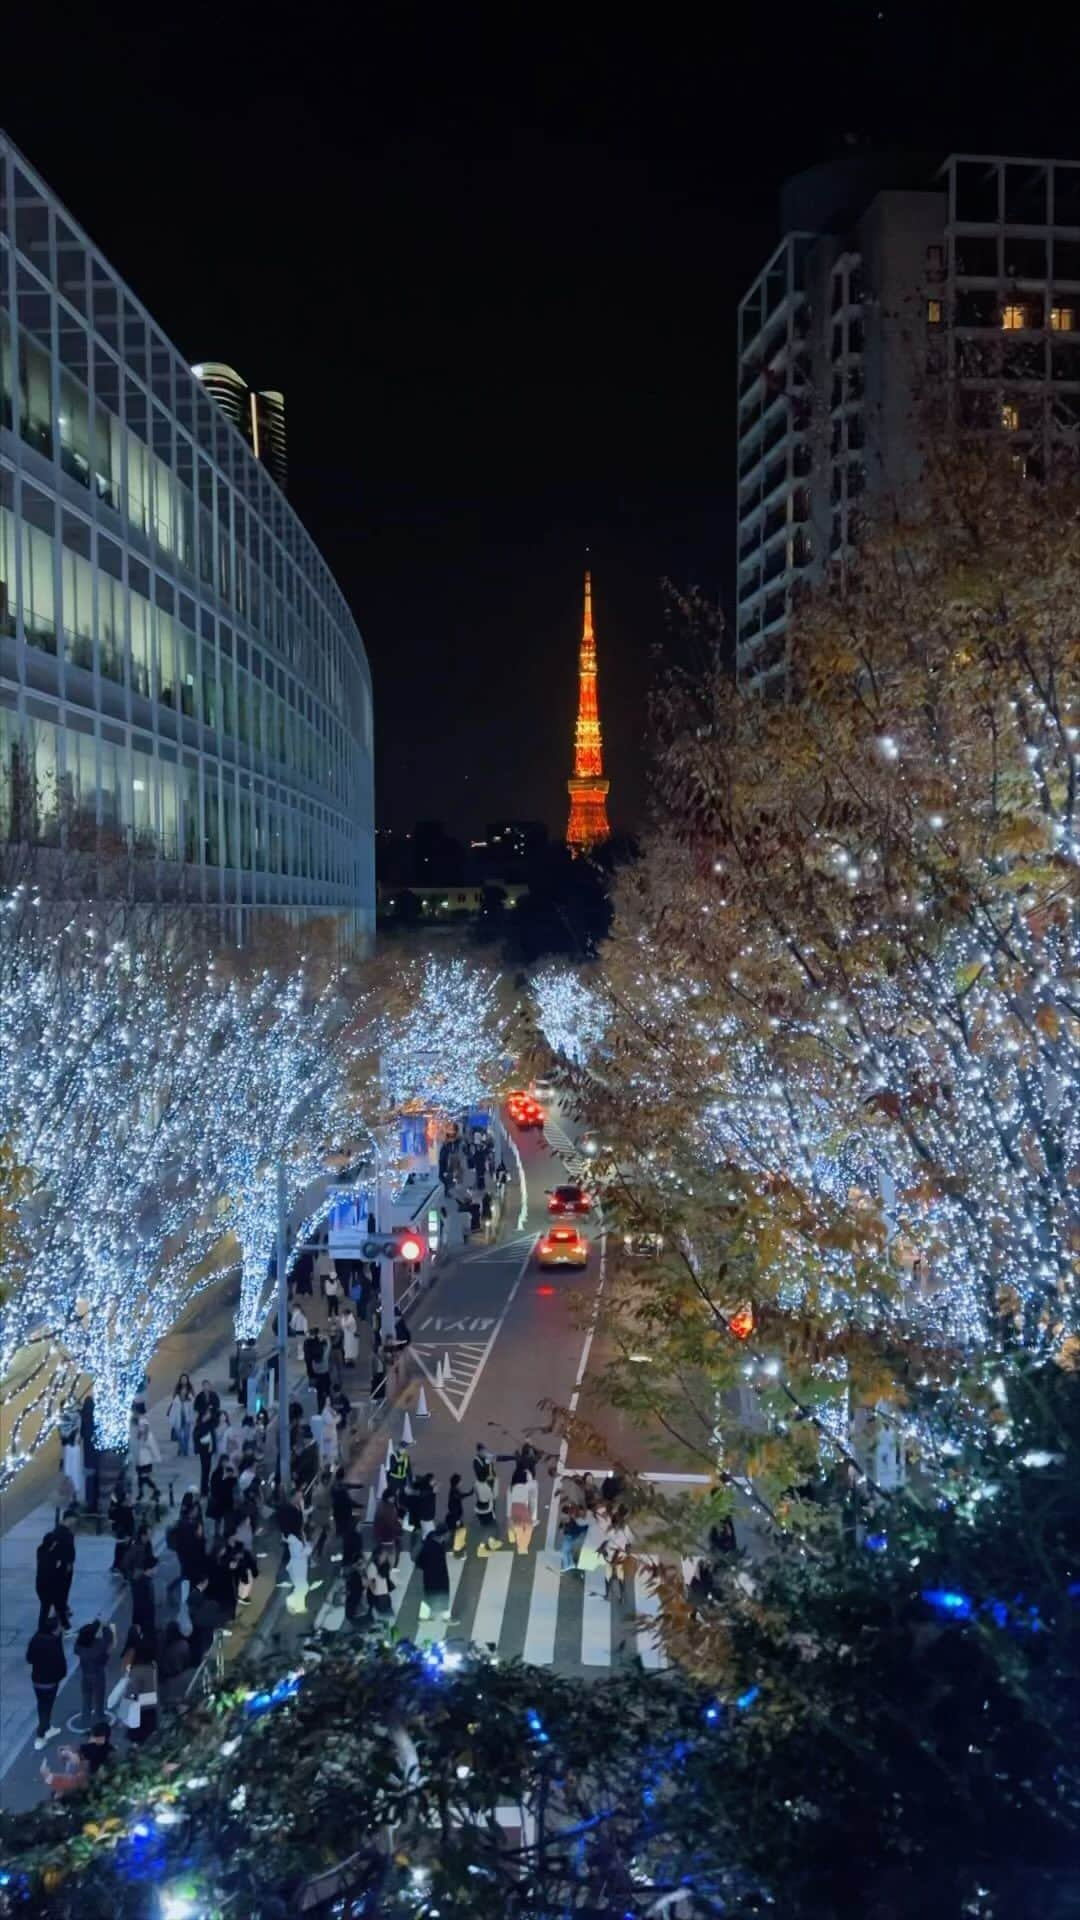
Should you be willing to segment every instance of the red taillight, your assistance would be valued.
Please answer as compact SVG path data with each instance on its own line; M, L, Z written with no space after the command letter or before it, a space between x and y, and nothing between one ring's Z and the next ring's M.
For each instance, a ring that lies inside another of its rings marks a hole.
M554 1287L548 1284L544 1284L537 1287L536 1291L539 1295L544 1297L553 1296L555 1291Z

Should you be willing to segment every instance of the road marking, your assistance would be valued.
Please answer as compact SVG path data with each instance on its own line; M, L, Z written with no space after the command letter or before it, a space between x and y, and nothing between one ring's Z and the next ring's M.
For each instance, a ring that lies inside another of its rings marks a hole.
M573 1414L577 1406L598 1319L600 1300L606 1280L606 1229L602 1224L599 1238L600 1256L598 1285L592 1313L584 1341L573 1393L569 1405L569 1412ZM557 1519L559 1486L565 1474L568 1449L568 1437L564 1436L561 1444L553 1482L545 1535L545 1548L549 1552L553 1549Z
M525 1640L522 1658L526 1664L541 1665L552 1664L554 1657L560 1592L562 1576L558 1568L552 1568L546 1552L538 1552L535 1566Z
M460 1341L449 1342L438 1353L439 1341L422 1344L430 1356L432 1364L428 1364L414 1342L412 1351L422 1371L456 1421L462 1421L484 1368L529 1264L538 1235L533 1235L505 1302L486 1343L479 1351L474 1344ZM451 1384L449 1392L436 1381L435 1370L444 1350L449 1352L451 1363ZM462 1354L463 1383L455 1375L455 1353ZM460 1384L464 1387L461 1397L454 1400Z
M636 1612L639 1617L635 1632L637 1652L644 1668L651 1670L663 1670L669 1663L660 1638L658 1622L659 1608L659 1597L649 1575L649 1563L641 1562L634 1578L634 1599Z
M479 1645L497 1647L509 1589L515 1555L513 1550L503 1549L487 1556L481 1589L469 1637Z
M519 1232L526 1228L528 1213L528 1192L522 1157L514 1137L507 1128L506 1136L517 1165L520 1201L517 1225Z
M466 1331L486 1333L494 1324L494 1317L480 1317L446 1318L428 1315L420 1324L420 1331L431 1328L437 1333L454 1329Z
M597 1591L591 1583L603 1580L603 1571L599 1569L585 1575L585 1587L582 1622L581 1659L583 1665L610 1665L612 1638L612 1601L606 1598L602 1586Z

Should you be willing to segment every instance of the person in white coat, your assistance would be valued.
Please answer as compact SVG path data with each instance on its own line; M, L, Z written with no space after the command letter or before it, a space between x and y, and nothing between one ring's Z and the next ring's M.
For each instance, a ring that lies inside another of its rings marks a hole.
M598 1503L589 1514L587 1530L578 1553L578 1569L586 1578L586 1589L597 1595L602 1591L606 1593L606 1566L604 1549L612 1528L611 1518L607 1508ZM595 1582L590 1590L588 1576L602 1569L604 1576L604 1583L602 1588Z
M538 1487L534 1476L526 1466L519 1465L514 1469L507 1493L509 1543L514 1545L518 1555L525 1555L529 1550L538 1515Z
M303 1357L303 1343L309 1331L309 1323L303 1308L297 1299L292 1306L289 1319L289 1333L296 1338L296 1357L299 1362Z
M286 1602L286 1608L291 1614L306 1613L309 1588L308 1578L310 1554L308 1542L291 1534L288 1541L288 1573L291 1589Z
M356 1364L359 1353L358 1328L355 1313L350 1302L346 1304L340 1320L343 1338L343 1361L346 1368Z
M141 1496L149 1487L157 1500L160 1496L153 1475L153 1467L161 1461L160 1449L146 1418L141 1416L136 1422L133 1443L133 1449L137 1479L137 1493Z

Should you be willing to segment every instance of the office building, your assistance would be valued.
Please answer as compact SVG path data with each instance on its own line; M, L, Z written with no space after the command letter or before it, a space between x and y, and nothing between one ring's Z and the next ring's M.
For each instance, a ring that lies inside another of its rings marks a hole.
M191 370L241 433L258 458L265 464L282 490L286 491L287 467L284 398L280 392L269 390L262 392L250 389L234 369L224 363L204 362L194 366Z
M103 884L109 861L131 862L140 893L202 909L230 938L243 939L256 918L278 914L294 923L333 914L344 938L363 942L374 928L372 693L365 650L345 600L316 548L268 472L154 321L20 154L0 135L0 838L81 848L85 887Z
M1014 434L1018 451L1080 433L1080 163L955 154L943 162L914 156L858 153L790 181L781 198L783 238L739 308L736 664L739 680L781 698L788 680L787 624L803 586L850 561L865 504L917 475L918 410L929 380L940 380L964 430Z

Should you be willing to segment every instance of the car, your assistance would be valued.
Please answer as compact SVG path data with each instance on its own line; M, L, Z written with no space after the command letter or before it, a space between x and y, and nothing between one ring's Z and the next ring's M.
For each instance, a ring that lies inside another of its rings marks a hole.
M526 1131L532 1129L542 1129L544 1124L544 1114L538 1104L532 1101L523 1101L511 1109L511 1116L520 1131Z
M543 1268L563 1266L583 1268L587 1265L589 1257L589 1242L576 1226L568 1225L553 1225L541 1239L537 1248L538 1264Z
M656 1258L663 1252L663 1235L655 1232L638 1230L624 1232L623 1237L623 1248L628 1257L637 1258Z
M553 1083L548 1078L541 1078L534 1082L532 1091L534 1099L543 1100L549 1100L555 1097L556 1090Z
M548 1208L552 1214L587 1213L591 1211L591 1199L582 1187L578 1185L567 1184L558 1186L548 1194Z

